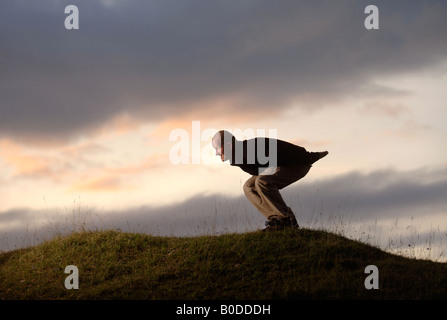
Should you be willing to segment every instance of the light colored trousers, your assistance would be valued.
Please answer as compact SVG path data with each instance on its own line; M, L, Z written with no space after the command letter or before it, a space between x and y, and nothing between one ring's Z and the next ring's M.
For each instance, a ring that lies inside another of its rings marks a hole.
M294 215L293 211L285 203L279 191L280 190L304 177L309 171L312 165L300 165L298 166L277 167L275 173L268 175L261 175L253 176L246 181L243 188L245 194L249 201L268 219L272 216L277 216L279 219L293 217Z

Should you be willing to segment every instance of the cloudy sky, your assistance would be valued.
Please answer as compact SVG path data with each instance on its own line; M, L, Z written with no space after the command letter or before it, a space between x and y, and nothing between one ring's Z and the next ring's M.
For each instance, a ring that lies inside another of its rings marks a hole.
M413 238L436 231L445 245L447 238L447 152L445 146L447 135L447 85L447 3L443 1L342 1L252 0L185 1L167 0L135 1L115 0L55 1L7 0L0 3L0 237L3 251L23 244L24 238L36 240L36 228L55 229L94 218L100 227L114 227L134 231L170 230L172 234L184 234L185 228L221 230L257 229L263 227L263 218L243 196L242 185L250 177L241 170L222 163L212 152L209 139L214 131L225 128L240 133L240 139L256 136L273 136L298 144L310 151L329 150L329 156L318 162L304 179L284 191L284 197L295 211L302 227L314 227L323 220L334 228L336 218L351 232L366 232L366 226L401 226L403 233L411 231ZM375 4L379 11L379 30L365 29L365 6ZM67 30L64 25L67 5L76 5L79 10L79 29ZM186 163L175 164L175 151L189 151ZM383 228L381 237L389 240L388 231ZM373 238L379 231L369 230Z

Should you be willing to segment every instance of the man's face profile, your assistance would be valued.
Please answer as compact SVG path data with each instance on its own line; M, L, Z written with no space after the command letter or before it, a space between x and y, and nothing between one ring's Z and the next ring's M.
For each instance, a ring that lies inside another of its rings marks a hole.
M215 135L212 140L212 144L214 148L216 151L216 155L219 156L220 156L222 162L223 162L229 159L226 155L224 149L225 151L225 145L226 144L222 143L220 134L219 133ZM231 147L231 143L229 142L226 143ZM228 149L231 150L231 148Z

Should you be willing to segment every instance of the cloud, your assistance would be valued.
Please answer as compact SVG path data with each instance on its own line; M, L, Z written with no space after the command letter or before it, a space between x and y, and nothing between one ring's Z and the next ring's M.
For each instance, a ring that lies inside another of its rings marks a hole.
M34 151L26 150L23 147L8 140L0 140L0 159L5 165L11 169L13 177L24 177L45 178L49 176L59 174L67 169L67 164L62 162L58 157L42 154Z
M410 113L410 108L400 103L394 103L394 104L386 102L373 102L371 101L364 104L365 105L358 110L361 115L372 115L388 117L393 118L399 118Z
M447 171L422 169L403 172L390 169L365 174L353 172L332 178L309 182L304 179L283 190L282 194L286 202L294 211L302 227L322 227L332 229L335 220L371 225L376 221L379 225L386 222L414 218L415 223L429 224L436 228L438 223L442 225L439 220L427 220L438 214L442 218L447 211L447 202L444 194L447 189ZM159 207L144 206L106 212L93 208L79 208L70 213L63 214L57 209L36 210L14 209L0 213L0 222L2 226L14 225L9 230L3 229L4 234L21 234L26 231L34 234L34 230L24 230L24 224L31 225L34 220L46 222L55 229L60 228L65 232L72 229L71 221L88 221L86 227L93 229L106 229L111 228L134 232L147 232L153 234L183 236L208 233L235 232L243 232L262 228L264 218L248 201L244 196L232 197L215 194L213 195L197 195L183 202ZM16 227L18 221L22 227ZM427 232L427 229L415 231ZM48 233L49 227L43 230Z
M16 221L20 221L32 215L32 211L25 209L13 209L8 211L0 213L0 223L4 224L5 223L12 223Z
M143 175L155 170L159 171L166 169L166 160L169 156L166 154L155 154L145 158L134 164L127 164L120 166L115 166L105 165L102 167L92 167L80 172L77 177L72 177L70 186L67 188L71 192L117 192L121 191L130 192L140 189L141 180Z
M342 213L352 212L352 218L367 220L407 217L413 216L422 219L425 215L437 212L447 212L447 203L444 195L447 185L447 172L443 170L435 170L421 169L404 172L400 172L390 169L372 172L368 174L353 172L325 181L316 182L311 185L303 187L296 186L296 191L303 194L303 200L315 198L315 188L318 188L318 197L325 212L337 210ZM320 210L317 206L314 210Z
M70 191L74 191L76 192L80 191L89 192L102 192L106 191L107 192L124 190L128 190L134 188L130 185L126 184L120 179L116 177L106 176L98 176L100 177L91 178L85 181L78 182L70 187Z
M64 4L52 1L1 3L0 31L2 72L0 76L0 135L30 140L40 137L48 140L69 139L103 128L122 114L134 119L156 122L187 114L199 117L209 112L247 114L253 118L281 110L298 102L304 108L315 108L354 96L383 96L409 94L404 91L374 83L378 77L414 71L433 66L446 58L447 45L442 41L446 27L447 6L441 2L412 1L377 2L380 12L380 31L367 31L363 26L365 2L337 1L300 2L296 1L210 1L135 1L73 1L80 9L80 30L68 31L63 28Z

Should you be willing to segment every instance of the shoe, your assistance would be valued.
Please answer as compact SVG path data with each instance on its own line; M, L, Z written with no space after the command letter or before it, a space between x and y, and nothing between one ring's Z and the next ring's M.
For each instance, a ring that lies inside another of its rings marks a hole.
M312 164L319 160L327 155L328 155L328 151L323 151L325 152L310 152L309 155L310 160L310 164Z
M290 227L295 228L299 228L299 226L295 217L294 215L293 217L289 218L291 223Z
M265 223L266 228L261 231L268 232L273 231L280 230L284 229L283 225L280 222L276 217L271 217L273 218L269 218Z
M268 219L265 223L266 228L261 231L267 232L280 230L284 230L286 228L299 228L299 226L297 222L295 217L294 216L291 218L287 218L279 219L276 217L272 217Z

